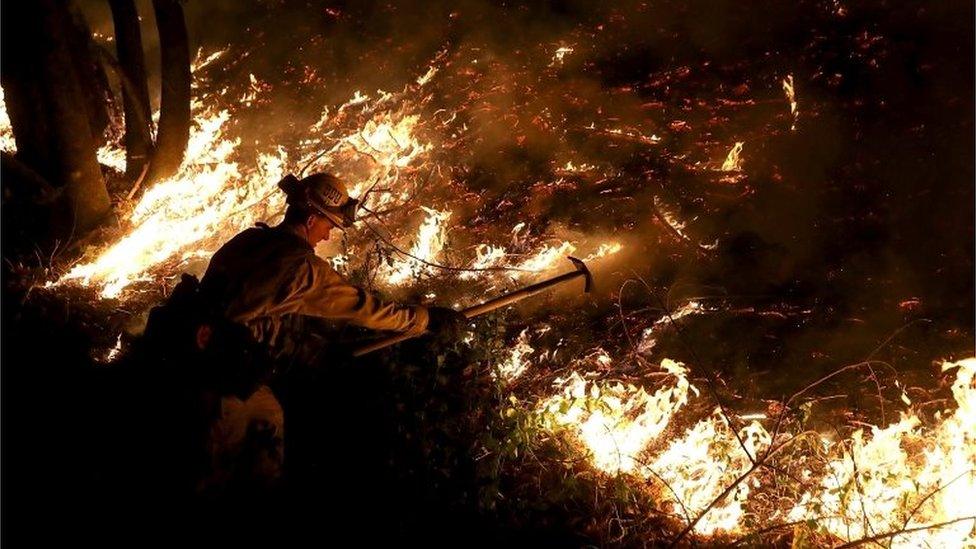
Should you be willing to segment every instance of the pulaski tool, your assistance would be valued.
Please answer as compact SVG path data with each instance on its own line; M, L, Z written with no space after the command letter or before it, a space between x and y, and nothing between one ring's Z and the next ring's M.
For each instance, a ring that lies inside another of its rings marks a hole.
M516 302L544 291L550 288L580 277L585 279L584 293L590 293L593 282L591 274L583 261L573 257L567 257L574 264L575 270L554 277L505 294L482 303L460 311L466 318L470 319ZM417 336L400 334L376 341L353 350L353 356L358 357L412 338Z

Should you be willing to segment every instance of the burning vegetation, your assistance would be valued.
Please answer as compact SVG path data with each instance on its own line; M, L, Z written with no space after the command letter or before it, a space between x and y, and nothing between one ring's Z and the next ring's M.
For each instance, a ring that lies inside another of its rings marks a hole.
M932 50L919 53L890 36L907 24L900 10L876 25L884 6L850 9L835 2L801 2L794 13L765 14L806 41L794 47L751 38L739 54L728 43L748 32L706 22L698 29L729 48L676 37L693 10L667 3L586 10L518 41L471 31L505 10L477 4L443 12L446 36L434 32L396 50L396 71L380 47L358 49L358 68L337 76L343 62L316 25L335 30L391 13L328 8L300 28L307 47L291 51L285 67L274 66L275 41L263 31L248 41L202 40L192 63L191 114L182 161L170 171L134 160L133 147L165 147L166 103L147 109L149 133L133 146L129 122L138 107L118 100L96 150L117 222L43 252L8 258L22 305L68 303L82 312L97 368L111 370L138 337L148 309L165 299L183 272L201 275L217 248L248 226L281 222L286 200L275 184L286 175L328 171L349 181L362 209L357 226L315 252L360 286L399 299L460 309L564 271L569 254L581 258L597 278L594 298L560 294L472 321L461 342L415 343L372 360L391 370L390 395L398 405L392 462L465 501L447 503L523 534L534 520L571 535L571 543L930 547L976 546L976 363L971 338L973 236L970 182L936 200L945 213L919 219L916 203L932 190L898 178L898 164L933 135L898 103L877 74L907 48L919 56L914 69L930 78ZM972 128L972 88L937 90L957 115L946 139ZM0 115L0 143L7 162L18 150L5 104ZM248 15L258 29L274 20L275 8L263 2ZM114 37L93 18L93 45L111 50ZM888 124L907 133L911 142L887 150ZM960 238L926 251L931 231ZM955 12L920 9L939 23ZM885 177L905 195L888 200ZM921 175L929 160L904 168ZM298 19L305 5L286 11Z

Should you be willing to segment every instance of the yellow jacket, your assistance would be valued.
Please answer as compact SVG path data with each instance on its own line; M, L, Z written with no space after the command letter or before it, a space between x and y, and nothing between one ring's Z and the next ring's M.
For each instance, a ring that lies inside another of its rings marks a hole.
M280 350L283 328L292 314L348 321L367 328L417 334L427 329L428 310L421 306L405 306L384 302L362 289L351 285L338 274L329 263L316 256L313 249L305 240L283 228L262 226L245 230L223 245L214 255L202 281L203 291L223 308L225 317L248 327L257 341L267 344L274 355Z

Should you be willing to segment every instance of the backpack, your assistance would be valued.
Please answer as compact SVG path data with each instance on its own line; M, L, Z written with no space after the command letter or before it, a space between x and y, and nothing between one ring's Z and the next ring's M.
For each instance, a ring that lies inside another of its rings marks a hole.
M233 395L245 400L260 386L269 382L273 365L266 349L254 339L246 326L227 320L201 290L200 283L195 276L184 274L165 303L153 308L150 312L142 342L144 348L168 374L175 374L202 390L214 392L219 395Z

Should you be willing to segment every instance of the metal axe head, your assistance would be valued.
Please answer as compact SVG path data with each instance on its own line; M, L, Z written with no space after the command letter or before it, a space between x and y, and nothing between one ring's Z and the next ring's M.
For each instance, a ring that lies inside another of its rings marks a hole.
M583 261L577 258L570 256L566 256L574 265L576 269L582 273L585 279L585 284L584 293L591 293L593 282L592 275Z

